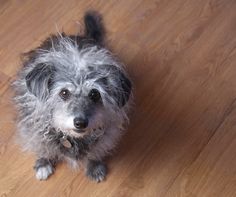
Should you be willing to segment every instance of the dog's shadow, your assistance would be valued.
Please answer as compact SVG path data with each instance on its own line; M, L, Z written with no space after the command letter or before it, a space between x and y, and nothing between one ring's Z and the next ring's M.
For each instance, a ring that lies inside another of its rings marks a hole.
M165 164L164 161L168 162L167 157L170 158L174 157L176 153L173 148L173 144L179 146L183 142L185 133L180 130L185 123L182 120L178 121L178 112L174 112L172 99L170 95L172 90L168 90L168 88L175 88L171 85L173 82L175 77L171 65L164 61L158 59L158 57L150 57L148 52L142 51L142 54L137 54L128 64L127 69L133 81L134 89L134 104L131 110L130 117L130 123L126 132L122 139L118 149L114 157L109 162L113 171L117 168L124 169L120 171L126 172L122 175L128 177L124 183L126 185L135 180L139 180L140 185L140 177L146 173L154 173L158 174L158 163L162 163L162 168ZM179 125L178 128L174 128L176 124L176 119ZM172 139L171 137L175 131L174 137ZM130 177L133 181L128 181ZM168 149L170 151L162 151ZM153 169L149 171L149 167Z

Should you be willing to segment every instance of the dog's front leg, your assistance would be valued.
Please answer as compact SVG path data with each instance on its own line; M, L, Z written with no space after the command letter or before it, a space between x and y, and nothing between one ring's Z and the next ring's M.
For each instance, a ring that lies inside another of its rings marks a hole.
M103 181L105 178L107 174L107 167L105 163L101 161L95 160L87 160L86 169L86 174L90 179L95 181L98 182Z
M34 168L36 172L36 178L39 180L46 180L50 175L54 173L56 162L57 164L57 160L55 159L51 159L41 158L37 160L36 160Z

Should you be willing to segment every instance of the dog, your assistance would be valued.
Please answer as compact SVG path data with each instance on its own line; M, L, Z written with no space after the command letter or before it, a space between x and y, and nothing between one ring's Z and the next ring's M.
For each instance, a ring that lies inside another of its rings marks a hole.
M23 55L23 65L14 83L15 95L14 99L18 110L18 138L24 149L35 153L37 158L34 167L37 180L45 180L54 173L57 164L63 160L75 168L81 166L85 168L86 175L91 179L97 182L103 181L107 174L107 166L104 159L112 153L120 139L128 122L128 113L132 99L132 83L122 64L105 46L105 30L103 24L101 15L94 11L87 11L84 16L85 32L81 35L67 35L64 33L58 33L54 35L50 35L39 47Z

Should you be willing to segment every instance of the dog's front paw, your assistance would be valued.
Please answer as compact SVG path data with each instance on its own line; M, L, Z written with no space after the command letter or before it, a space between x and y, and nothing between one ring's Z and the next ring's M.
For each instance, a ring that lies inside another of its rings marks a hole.
M86 174L89 178L97 182L103 181L105 178L107 174L107 167L103 162L99 161L91 161L91 159L88 163L87 167Z
M40 159L38 159L35 164L34 168L36 172L36 178L39 180L46 180L52 173L53 175L54 170L53 166L50 162L49 160L42 158Z
M46 165L48 166L41 167L36 170L36 178L39 180L45 180L53 173L53 169L50 165Z

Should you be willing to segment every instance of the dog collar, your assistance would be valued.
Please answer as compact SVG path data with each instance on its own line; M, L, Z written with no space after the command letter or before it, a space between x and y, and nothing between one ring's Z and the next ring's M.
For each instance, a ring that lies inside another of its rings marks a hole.
M72 146L71 142L68 140L66 135L63 135L60 139L60 143L66 148L71 148Z

